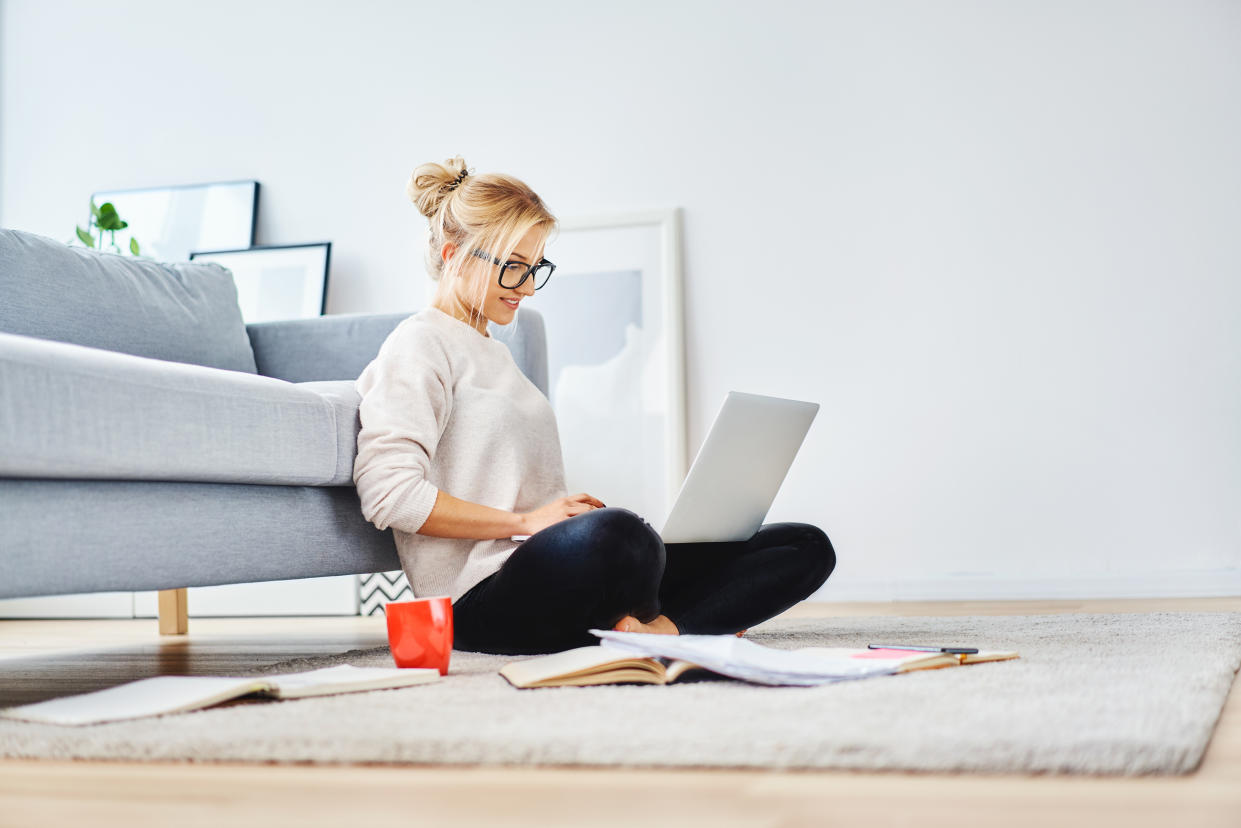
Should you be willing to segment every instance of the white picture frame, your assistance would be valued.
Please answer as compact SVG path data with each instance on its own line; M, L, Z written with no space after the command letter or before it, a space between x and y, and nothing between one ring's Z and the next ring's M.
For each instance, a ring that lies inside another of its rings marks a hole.
M547 286L526 301L542 314L547 330L549 358L549 396L557 415L569 494L585 490L610 506L622 506L638 513L659 530L687 473L681 219L680 207L569 218L560 221L560 231L549 241L544 255L558 266Z

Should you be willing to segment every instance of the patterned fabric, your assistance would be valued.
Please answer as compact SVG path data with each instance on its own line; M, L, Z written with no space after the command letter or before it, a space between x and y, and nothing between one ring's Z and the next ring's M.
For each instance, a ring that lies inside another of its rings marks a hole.
M361 576L359 582L360 616L385 614L384 604L390 602L414 600L414 595L402 570L390 571Z

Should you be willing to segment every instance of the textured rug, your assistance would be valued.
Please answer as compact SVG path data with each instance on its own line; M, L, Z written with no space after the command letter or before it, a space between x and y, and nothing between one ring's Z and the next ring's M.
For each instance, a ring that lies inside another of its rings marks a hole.
M0 756L179 761L265 761L283 763L416 763L466 765L697 767L1124 774L1175 774L1193 771L1201 760L1241 659L1241 613L1156 613L978 617L875 617L774 619L751 629L747 637L771 647L862 646L870 642L945 642L1021 651L1020 660L850 681L816 687L764 687L725 678L664 686L617 685L516 690L497 674L503 664L522 657L454 651L448 676L430 685L299 700L256 702L148 719L75 728L0 720ZM391 666L386 648L276 663L251 673L286 672L344 663L362 666Z

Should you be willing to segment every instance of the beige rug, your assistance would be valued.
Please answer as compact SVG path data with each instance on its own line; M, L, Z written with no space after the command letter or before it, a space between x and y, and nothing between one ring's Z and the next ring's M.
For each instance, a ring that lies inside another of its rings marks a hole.
M253 703L150 719L72 728L0 720L0 756L135 760L558 765L657 767L813 768L1121 774L1180 774L1198 766L1241 660L1241 613L1154 613L985 617L877 617L776 619L750 629L749 638L771 647L862 646L870 642L942 641L1021 651L1023 659L809 687L763 687L728 679L664 686L624 685L516 690L497 674L500 666L519 657L454 651L449 675L433 685L302 700ZM285 672L343 663L372 667L392 664L385 648L277 663L255 672Z

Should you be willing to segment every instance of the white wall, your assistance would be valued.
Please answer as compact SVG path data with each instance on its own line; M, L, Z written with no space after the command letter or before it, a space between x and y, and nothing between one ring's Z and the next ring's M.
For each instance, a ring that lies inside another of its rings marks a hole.
M836 543L840 565L820 598L971 597L1241 593L1241 24L1237 2L625 2L425 3L57 2L7 0L0 53L0 223L67 240L94 190L255 177L263 183L258 243L334 241L328 312L415 310L423 299L415 211L402 190L414 164L460 153L479 171L508 171L529 181L561 216L678 205L685 209L689 441L694 450L729 388L821 401L824 407L770 517L819 523Z

